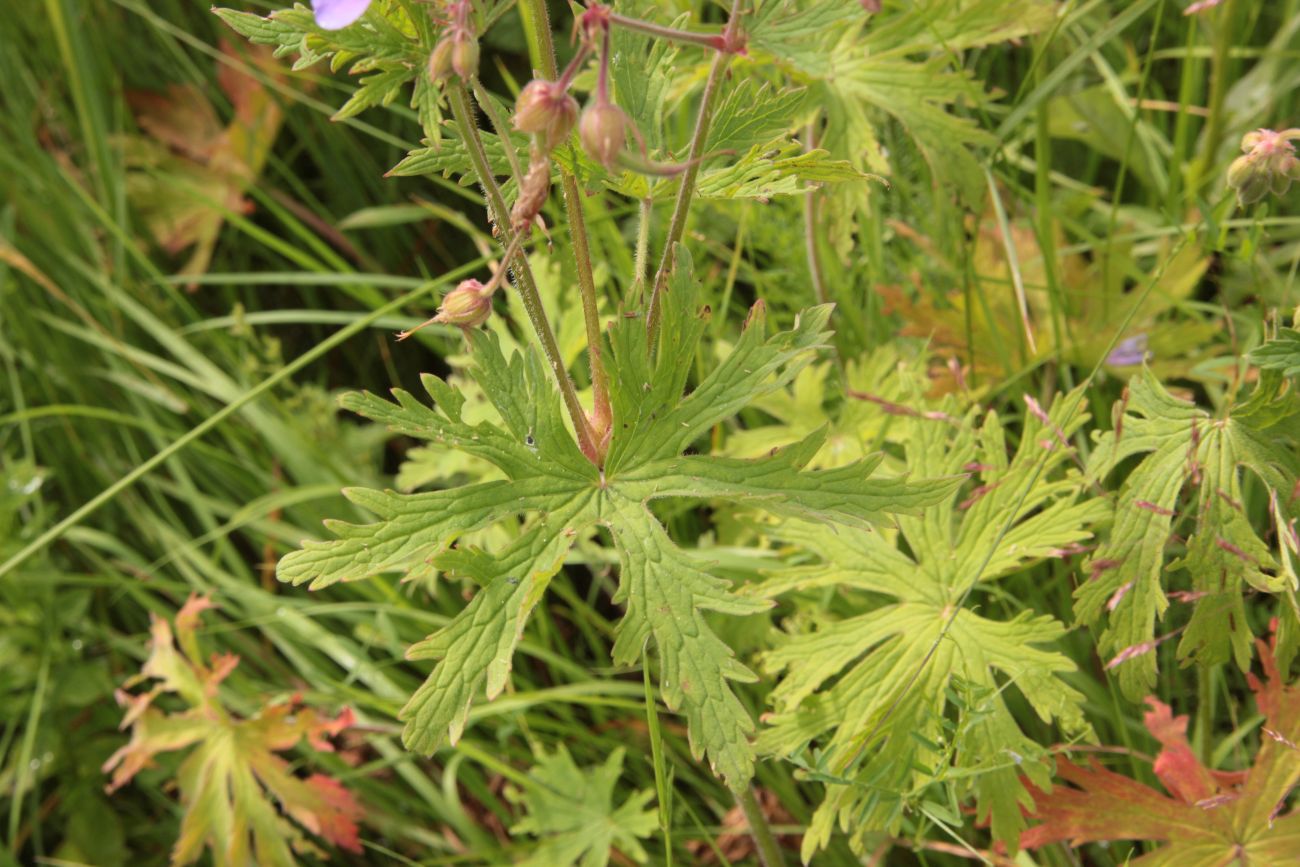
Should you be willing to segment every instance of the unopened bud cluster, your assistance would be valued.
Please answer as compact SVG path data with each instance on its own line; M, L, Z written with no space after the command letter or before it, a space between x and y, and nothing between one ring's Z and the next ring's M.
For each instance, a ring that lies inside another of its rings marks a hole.
M633 122L624 111L610 100L608 95L609 35L612 13L608 6L592 2L574 25L581 40L580 52L568 70L555 81L539 79L528 82L519 95L513 121L515 129L534 135L535 153L548 153L568 138L576 123L582 146L597 163L612 171L620 162L630 134L637 135ZM599 52L598 84L591 101L579 116L578 103L569 92L569 86L581 63L594 52ZM536 156L529 172L530 180L535 174Z
M452 23L437 42L429 60L428 71L430 78L436 82L443 82L454 75L466 81L477 74L480 54L478 41L470 22L472 10L469 0L456 0L451 7Z
M1264 128L1247 133L1242 140L1243 154L1232 163L1227 172L1227 185L1234 190L1241 205L1253 204L1270 193L1281 195L1287 192L1292 181L1300 178L1300 162L1297 158L1292 140L1300 137L1300 129L1290 129L1280 132Z

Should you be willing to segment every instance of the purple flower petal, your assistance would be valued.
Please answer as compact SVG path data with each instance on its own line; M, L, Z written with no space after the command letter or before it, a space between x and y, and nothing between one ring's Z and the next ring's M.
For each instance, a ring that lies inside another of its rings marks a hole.
M1114 366L1131 366L1141 364L1149 357L1148 344L1148 334L1141 333L1121 341L1108 356L1106 360L1107 364Z
M371 0L311 0L317 24L323 29L332 30L340 29L353 23L362 16L370 4Z

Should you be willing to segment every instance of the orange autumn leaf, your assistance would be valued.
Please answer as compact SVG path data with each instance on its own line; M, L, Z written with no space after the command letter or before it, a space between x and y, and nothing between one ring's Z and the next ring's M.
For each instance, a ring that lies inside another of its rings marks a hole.
M1147 728L1163 746L1153 766L1164 792L1090 763L1086 767L1061 759L1057 776L1068 785L1057 786L1050 794L1035 792L1036 816L1042 822L1021 834L1021 846L1031 849L1059 841L1073 845L1110 840L1146 840L1166 844L1127 863L1144 867L1218 867L1294 863L1300 848L1300 810L1286 811L1287 799L1300 778L1300 684L1287 685L1277 667L1272 647L1258 643L1266 679L1249 676L1259 710L1266 717L1256 758L1248 771L1222 772L1205 767L1193 752L1186 738L1187 716L1173 716L1169 707L1152 697L1146 700L1151 709L1143 718Z
M197 275L205 272L227 214L249 214L253 205L243 194L261 173L282 124L282 111L268 89L253 77L235 66L222 64L217 75L218 86L233 108L231 119L225 125L203 89L192 85L172 85L163 91L134 91L126 94L142 136L128 137L122 142L131 172L129 189L133 204L141 210L156 242L172 255L193 248L190 257L180 270L183 275ZM234 63L248 62L275 81L284 80L284 72L265 48L250 48L248 58L240 57L228 43L222 43L222 53Z
M191 596L171 624L160 618L153 620L151 652L140 674L126 681L126 689L153 680L149 690L136 694L119 689L118 702L127 709L121 727L131 729L131 739L108 759L103 770L112 774L107 790L111 793L124 786L160 754L194 748L178 768L177 777L184 814L179 837L172 851L172 865L191 864L209 847L216 867L252 864L289 867L297 863L295 852L318 850L286 817L328 842L352 852L360 852L357 823L362 811L351 793L336 780L318 773L301 779L277 753L294 748L304 739L316 750L333 751L328 739L354 722L349 709L332 719L302 705L299 697L268 706L246 720L231 713L221 703L217 687L239 664L237 655L214 655L205 664L199 651L196 633L202 611L214 606L208 598ZM186 709L170 714L155 706L155 699L168 694L178 697Z

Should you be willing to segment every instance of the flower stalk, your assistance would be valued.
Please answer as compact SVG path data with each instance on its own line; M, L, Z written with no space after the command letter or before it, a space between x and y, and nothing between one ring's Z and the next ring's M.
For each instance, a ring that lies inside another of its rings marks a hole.
M728 43L726 32L719 34L700 33L656 24L648 21L610 12L608 16L609 22L628 30L671 41L695 45L725 53L733 50Z
M700 104L685 170L678 192L658 270L655 277L647 310L647 328L651 354L656 353L663 298L673 260L673 249L682 238L693 197L721 82L733 56L743 44L740 28L742 0L734 0L724 34L725 43L733 48L718 53L712 63Z
M508 251L515 249L514 261L505 260L502 267L514 267L517 278L517 286L527 314L541 344L549 366L552 370L574 427L579 446L585 455L594 460L597 453L590 423L579 402L574 385L564 365L553 330L547 318L527 256L514 242L514 234L510 224L510 212L493 174L476 124L469 94L463 82L452 80L447 89L454 120L465 143L476 175L486 193L490 216Z
M613 412L610 406L608 376L602 357L602 337L591 256L581 197L576 178L563 167L561 173L563 196L583 311L593 392L593 419L595 429L609 431ZM586 59L588 49L584 44L561 78L558 69L545 0L519 0L519 7L523 16L532 62L545 78L562 83L566 87Z

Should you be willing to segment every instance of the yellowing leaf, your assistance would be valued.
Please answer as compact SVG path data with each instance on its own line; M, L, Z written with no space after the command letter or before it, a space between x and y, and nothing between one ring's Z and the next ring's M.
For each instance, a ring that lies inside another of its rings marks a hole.
M128 95L137 122L147 137L131 137L125 144L133 204L142 210L157 243L173 255L191 247L194 251L179 273L198 276L206 270L227 214L246 214L252 206L244 197L245 189L259 177L282 123L282 111L267 89L247 74L222 65L218 84L235 109L233 118L223 128L216 111L203 92L193 85L174 85L164 92L134 92ZM283 80L283 73L269 57L269 52L261 50L253 52L257 67L275 80ZM233 54L230 45L222 45L224 54Z
M1060 470L1070 457L1069 439L1086 419L1075 394L1057 399L1048 413L1031 404L1019 446L1009 459L1001 422L991 412L980 426L974 414L952 418L952 402L899 418L897 433L912 471L929 476L977 471L982 482L962 500L955 492L920 516L899 517L899 535L876 532L840 532L809 522L780 524L772 534L817 556L817 561L778 572L756 590L775 598L840 590L833 617L819 607L813 617L792 617L787 639L764 656L766 669L782 676L772 696L775 707L757 741L760 751L797 760L827 790L802 844L805 861L827 844L836 827L848 832L852 846L864 852L877 832L897 833L905 811L940 793L951 803L969 793L999 839L1014 840L1023 825L1022 810L1031 803L1021 775L1045 785L1049 774L1045 754L1010 711L1004 693L1018 691L1043 722L1056 722L1073 737L1090 737L1079 694L1064 679L1076 666L1054 647L1065 627L1051 618L1026 611L1002 621L964 604L971 593L977 601L998 579L1086 540L1106 511L1103 503L1077 499L1078 475Z
M129 680L127 687L156 680L148 691L135 695L119 690L118 702L128 708L121 727L131 729L131 740L108 759L103 769L112 774L108 792L121 788L160 754L193 748L178 768L178 782L184 814L172 857L173 866L194 863L208 847L217 867L294 867L296 851L312 851L315 847L285 816L310 832L348 851L361 852L356 823L362 812L351 793L335 779L317 773L301 779L277 753L293 748L304 739L317 750L333 750L326 737L339 733L353 721L349 710L332 720L293 700L267 706L254 717L242 719L229 712L219 700L218 687L239 662L233 655L214 656L208 665L202 661L195 633L202 610L213 606L207 598L192 596L175 618L175 631L163 618L154 619L150 654L140 675ZM156 706L159 698L171 694L180 699L187 708L170 714Z

